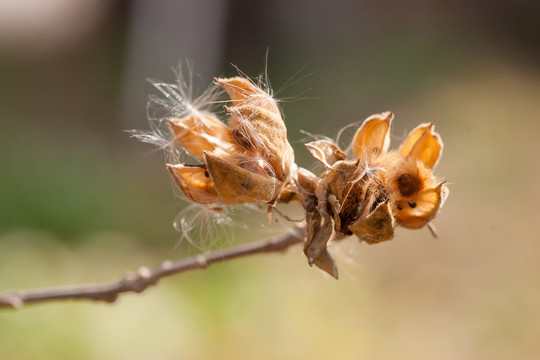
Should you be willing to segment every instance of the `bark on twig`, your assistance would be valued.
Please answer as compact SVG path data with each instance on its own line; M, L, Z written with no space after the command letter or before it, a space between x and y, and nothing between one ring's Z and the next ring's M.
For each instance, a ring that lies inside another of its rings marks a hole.
M225 261L240 257L261 253L282 252L292 245L303 242L306 231L302 228L295 228L281 236L257 242L249 243L226 249L219 250L174 261L166 261L154 268L141 267L136 271L127 273L120 279L106 283L55 287L31 290L18 290L8 291L0 294L0 308L20 308L27 304L49 301L66 300L72 299L101 301L110 303L115 301L120 294L128 292L140 293L150 286L155 285L162 278L192 270L203 269L214 263Z

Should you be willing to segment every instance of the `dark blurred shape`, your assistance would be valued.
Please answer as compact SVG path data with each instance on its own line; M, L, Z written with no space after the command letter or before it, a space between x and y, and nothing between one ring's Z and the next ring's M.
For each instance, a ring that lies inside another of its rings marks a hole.
M0 52L5 56L15 58L32 58L39 59L57 55L75 48L105 25L108 15L115 12L118 2L74 0L50 0L46 1L32 0L0 2Z
M193 71L202 76L202 83L209 84L212 75L216 75L224 45L224 24L226 20L226 0L218 0L201 1L195 0L174 1L164 0L148 1L144 0L136 0L131 2L132 9L129 26L127 56L124 70L123 123L124 128L146 128L146 102L148 93L154 91L145 80L149 78L173 84L177 80L173 70L182 62L189 60L193 65Z

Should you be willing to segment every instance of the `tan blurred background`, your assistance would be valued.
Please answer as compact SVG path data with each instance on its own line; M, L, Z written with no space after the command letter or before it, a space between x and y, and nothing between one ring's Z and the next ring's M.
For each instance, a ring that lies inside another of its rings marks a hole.
M540 3L531 1L350 1L296 0L254 1L244 0L170 1L0 0L0 290L111 280L127 270L197 253L187 242L175 248L180 236L171 225L186 203L175 197L160 152L129 137L125 129L146 129L146 97L154 91L145 79L175 80L171 68L188 57L206 85L214 75L235 76L231 62L252 77L264 70L264 55L269 48L268 69L274 90L291 83L279 92L298 164L310 168L314 163L303 148L301 129L334 137L341 127L387 109L396 112L392 138L395 146L417 123L435 120L446 147L436 173L452 184L449 200L435 222L442 236L434 240L427 230L399 230L394 241L370 247L351 239L333 248L342 274L338 282L309 267L298 247L285 254L254 257L165 280L142 295L126 295L117 304L56 303L0 312L0 359L540 359L540 238L538 231L540 192L540 118ZM216 239L222 246L263 238L285 231L285 225L266 227L263 220L249 221L249 213L236 222L234 239Z

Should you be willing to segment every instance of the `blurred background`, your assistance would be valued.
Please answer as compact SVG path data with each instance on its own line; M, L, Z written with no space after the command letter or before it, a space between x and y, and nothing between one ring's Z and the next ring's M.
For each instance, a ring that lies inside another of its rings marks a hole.
M201 251L185 242L177 246L180 235L171 227L175 218L188 204L175 196L161 152L131 138L125 129L147 129L146 99L154 91L146 78L174 82L173 68L186 58L191 60L204 88L214 76L236 76L234 65L252 77L264 71L267 48L269 77L282 105L298 165L310 168L315 164L302 146L303 130L334 137L342 127L388 109L395 112L392 139L395 147L417 123L435 120L446 147L436 173L451 183L449 200L435 222L441 237L433 240L428 230L398 230L394 241L370 247L351 238L333 247L342 276L338 282L308 266L299 246L285 254L253 257L170 278L141 295L126 295L113 305L86 303L54 303L0 312L0 359L360 359L539 359L540 355L540 240L538 229L540 194L539 140L540 121L540 3L531 1L352 1L294 0L254 1L242 0L170 1L0 0L0 290L111 280L132 269L194 254ZM235 223L233 238L215 240L218 247L261 239L286 231L286 225L265 226L264 220L246 214Z

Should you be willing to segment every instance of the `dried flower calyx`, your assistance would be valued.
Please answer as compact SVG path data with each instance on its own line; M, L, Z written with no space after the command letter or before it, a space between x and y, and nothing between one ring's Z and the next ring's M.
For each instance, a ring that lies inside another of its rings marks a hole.
M232 106L223 107L229 117L227 126L211 113L190 108L183 117L167 118L175 136L175 140L191 155L204 163L199 165L169 164L168 168L180 189L189 200L201 204L222 203L226 204L263 203L273 204L290 180L294 157L293 149L288 142L286 128L275 100L267 93L247 79L239 77L225 79L214 79L230 96Z

